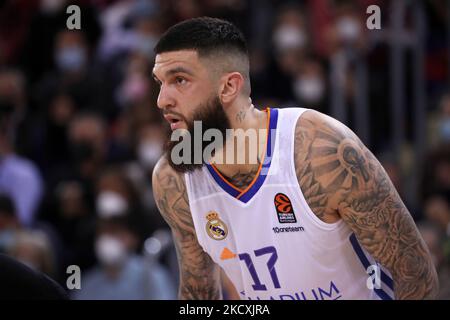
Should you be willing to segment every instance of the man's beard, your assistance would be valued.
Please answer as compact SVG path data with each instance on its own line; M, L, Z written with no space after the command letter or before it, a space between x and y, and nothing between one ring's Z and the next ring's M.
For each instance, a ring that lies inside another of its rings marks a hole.
M169 138L165 145L165 155L170 166L176 171L180 173L192 172L203 167L204 164L203 159L203 152L207 146L212 142L203 140L203 134L209 129L215 129L220 131L224 140L219 142L224 146L226 138L226 130L230 128L230 123L228 118L224 111L222 104L218 96L215 97L209 99L206 103L197 108L192 117L192 121L189 122L185 120L187 126L187 130L189 133L191 138L189 163L174 164L172 157L172 149L181 141L171 141ZM194 141L194 121L201 121L202 129L201 135L202 135L201 143L202 163L195 163L194 158L195 152L200 150L194 150L195 145ZM185 139L186 137L181 138Z

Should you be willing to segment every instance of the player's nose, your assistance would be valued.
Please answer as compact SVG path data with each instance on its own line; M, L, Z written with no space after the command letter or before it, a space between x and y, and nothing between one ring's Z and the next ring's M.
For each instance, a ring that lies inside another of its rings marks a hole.
M170 94L169 90L168 90L162 86L161 86L157 101L157 104L158 108L163 109L164 109L175 106L175 100Z

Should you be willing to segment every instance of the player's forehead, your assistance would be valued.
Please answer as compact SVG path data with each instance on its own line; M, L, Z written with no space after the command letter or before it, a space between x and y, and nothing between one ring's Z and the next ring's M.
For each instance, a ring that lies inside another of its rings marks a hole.
M203 68L199 59L197 51L193 50L181 50L177 51L164 52L156 55L155 59L155 63L153 69L153 74L160 79L164 77L169 72L174 70L185 71L194 75L201 73Z

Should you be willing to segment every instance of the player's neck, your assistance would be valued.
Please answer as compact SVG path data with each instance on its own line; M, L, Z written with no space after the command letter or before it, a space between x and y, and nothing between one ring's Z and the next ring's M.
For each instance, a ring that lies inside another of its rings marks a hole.
M248 138L243 139L234 136L234 142L231 147L228 145L231 141L232 137L228 137L225 148L224 157L228 161L216 163L213 158L212 162L221 173L232 183L240 188L244 188L249 185L257 173L265 151L267 135L267 112L261 111L255 108L249 99L249 105L242 106L230 111L228 115L232 129L243 129L239 132L250 132L247 130L255 130L253 135L257 137L257 143L250 143ZM227 152L233 150L234 161L230 162L227 158ZM238 161L239 157L243 151L244 161ZM233 131L238 135L239 131Z
M266 113L257 109L252 103L251 99L248 99L245 103L241 103L228 109L227 115L230 123L231 129L241 129L245 130L252 129L266 129L266 124L264 120L266 119Z

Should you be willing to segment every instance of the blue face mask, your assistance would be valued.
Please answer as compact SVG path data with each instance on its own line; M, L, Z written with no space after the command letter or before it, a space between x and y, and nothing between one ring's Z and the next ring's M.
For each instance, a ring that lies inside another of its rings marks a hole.
M67 47L59 50L56 54L56 63L59 69L63 71L77 71L81 69L85 65L87 57L85 51L82 47L74 46L72 47Z

